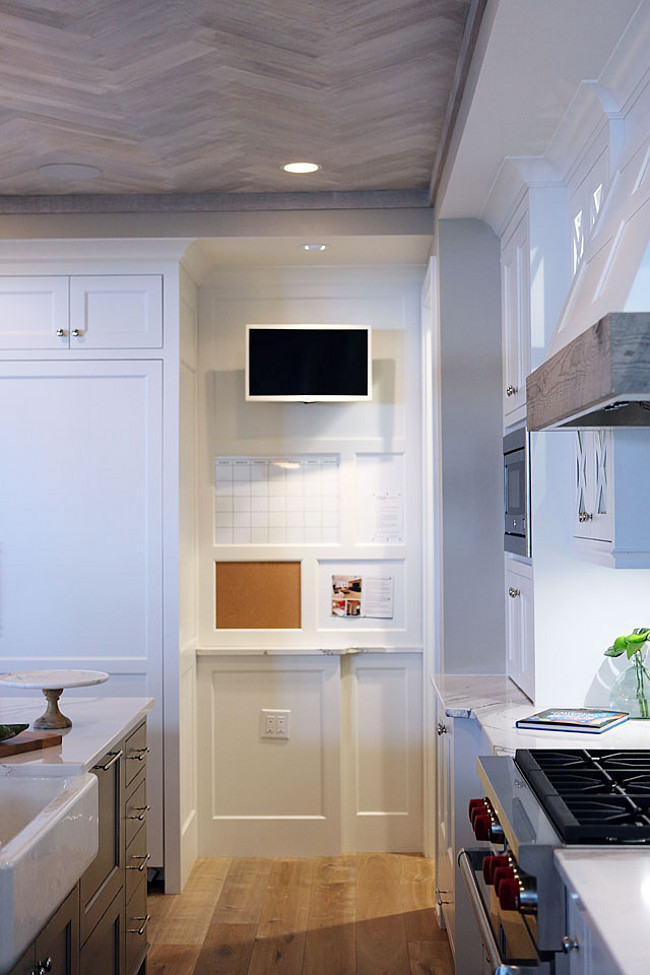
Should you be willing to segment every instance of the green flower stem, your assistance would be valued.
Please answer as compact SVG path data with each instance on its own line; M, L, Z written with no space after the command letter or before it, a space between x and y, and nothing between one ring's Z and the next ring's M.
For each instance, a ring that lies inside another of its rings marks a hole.
M637 697L642 718L649 718L649 713L648 701L645 693L644 680L644 675L649 676L644 664L642 654L638 652L634 654L634 659L637 685L636 690Z

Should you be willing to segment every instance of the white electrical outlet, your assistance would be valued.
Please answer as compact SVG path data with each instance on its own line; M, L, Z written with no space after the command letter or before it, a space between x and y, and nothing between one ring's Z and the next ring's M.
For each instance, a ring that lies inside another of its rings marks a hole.
M283 739L289 739L290 735L290 720L291 710L285 710L261 709L260 718L260 737L264 738Z

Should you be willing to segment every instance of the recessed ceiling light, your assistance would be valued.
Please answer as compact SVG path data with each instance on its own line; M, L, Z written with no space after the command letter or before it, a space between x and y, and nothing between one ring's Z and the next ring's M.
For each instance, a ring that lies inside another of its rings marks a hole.
M324 251L329 248L329 245L322 243L305 243L300 245L301 249L308 252L320 252Z
M79 180L86 180L93 179L101 175L102 171L96 167L87 165L71 163L60 163L58 164L46 164L39 167L38 172L42 175L52 179L60 181Z
M320 164L313 162L307 162L304 161L300 162L292 162L282 165L285 172L293 174L308 174L313 173L321 169Z

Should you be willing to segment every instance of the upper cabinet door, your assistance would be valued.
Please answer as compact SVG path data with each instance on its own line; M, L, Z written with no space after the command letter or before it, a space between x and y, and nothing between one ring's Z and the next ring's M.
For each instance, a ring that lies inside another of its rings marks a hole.
M526 387L526 377L530 370L530 290L528 213L524 212L504 244L501 259L502 268L503 362L503 406L506 426L525 417Z
M158 275L90 275L86 276L73 276L70 280L70 349L158 348L162 346L162 277Z
M68 348L68 276L2 276L0 280L0 348L7 350L13 349L36 350Z

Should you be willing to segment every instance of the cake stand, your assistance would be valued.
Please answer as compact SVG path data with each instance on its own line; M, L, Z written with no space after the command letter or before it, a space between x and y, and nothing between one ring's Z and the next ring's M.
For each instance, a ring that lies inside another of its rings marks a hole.
M39 729L62 729L72 726L72 721L59 711L58 701L64 689L81 687L101 684L108 680L109 674L104 672L84 670L44 670L4 674L0 674L0 685L25 689L40 689L47 700L47 707L45 712L33 722L33 727Z

